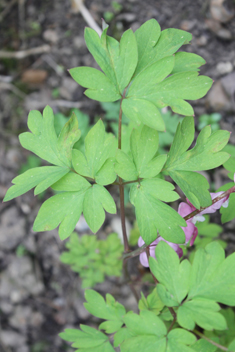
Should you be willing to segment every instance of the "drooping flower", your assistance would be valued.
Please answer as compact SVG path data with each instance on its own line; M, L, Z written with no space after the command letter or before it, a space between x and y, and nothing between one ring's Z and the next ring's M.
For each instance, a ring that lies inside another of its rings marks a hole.
M155 241L150 244L149 248L149 252L150 256L156 259L155 254L155 250L156 246L160 241L164 241L165 242L172 247L179 256L180 257L182 257L183 253L183 251L179 246L178 244L172 243L167 241L160 236ZM149 267L148 259L147 256L146 252L144 252L140 254L139 259L141 264L145 267ZM139 248L140 247L145 244L144 239L143 241L142 237L139 237L138 244Z
M187 226L182 228L185 234L185 244L193 245L196 238L198 234L198 230L196 226L195 227L196 222L203 222L205 219L203 215L206 214L210 214L216 212L222 206L226 208L228 205L228 201L229 195L228 197L223 198L202 211L193 217L186 221ZM180 258L183 254L183 251L178 244L173 243L167 241L160 236L154 241L150 244L149 249L149 255L156 259L155 254L155 250L156 246L160 241L164 241L173 248ZM187 203L183 202L179 203L178 213L183 217L185 217L197 209L192 205L187 198ZM139 257L141 264L146 267L149 267L148 260L146 252L142 252ZM218 192L216 193L210 193L212 200L221 195L224 192ZM141 236L140 238L139 236L138 245L140 247L145 243Z

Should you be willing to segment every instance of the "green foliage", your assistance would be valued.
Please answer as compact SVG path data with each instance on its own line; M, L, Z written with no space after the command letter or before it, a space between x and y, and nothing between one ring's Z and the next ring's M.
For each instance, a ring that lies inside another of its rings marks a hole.
M228 146L227 144L223 150L231 155L229 159L223 164L223 166L226 170L231 171L228 173L228 177L232 180L234 180L235 168L235 146L228 144Z
M125 310L124 306L117 302L115 300L112 295L106 293L106 302L102 296L95 291L91 290L85 290L85 297L87 301L84 305L87 310L93 315L101 319L107 320L99 325L99 329L105 330L106 333L113 333L120 330L120 329L124 323L124 318L126 314L126 310Z
M235 193L231 193L229 197L229 203L227 208L222 207L220 208L221 218L222 223L225 223L234 219L235 217ZM234 182L231 182L219 188L218 191L225 191L234 186L235 185Z
M135 206L136 217L141 236L147 245L151 243L157 238L157 231L165 239L171 242L178 243L185 243L185 236L181 226L186 226L185 220L173 209L161 201L173 201L179 198L178 194L174 192L174 186L170 183L158 178L154 178L152 179L146 179L137 184L135 184L131 187L130 196L131 203Z
M116 174L113 167L116 148L116 140L112 134L107 134L104 127L103 123L100 119L91 130L90 130L85 139L85 155L80 151L75 149L73 150L72 159L73 166L76 172L81 175L95 180L98 184L102 185L106 185L114 182L116 178Z
M147 297L146 299L144 295L141 291L141 298L138 305L140 311L144 310L148 310L151 311L157 315L159 315L159 314L165 305L164 304L161 300L158 293L156 287Z
M218 311L220 308L216 302L234 306L235 305L234 294L234 277L235 258L234 253L225 259L224 256L224 251L218 243L214 242L207 245L205 249L200 249L196 251L192 266L186 259L180 263L177 255L171 247L162 241L156 248L156 255L157 261L150 257L150 266L151 270L160 283L157 286L159 296L163 303L169 306L179 306L177 313L177 321L183 327L190 330L194 329L195 323L201 327L208 330L216 329L219 330L225 330L227 326L225 318Z
M210 125L212 131L215 131L220 129L219 121L220 121L222 117L221 114L217 113L216 113L209 114L204 114L199 117L199 120L198 129L201 130L208 125Z
M216 224L209 223L209 216L207 215L203 217L206 219L202 222L198 222L196 225L198 229L198 235L194 243L196 249L203 248L212 241L217 239L220 245L224 248L226 248L227 244L226 242L219 239L216 238L218 238L220 233L222 233L223 229L222 227Z
M99 240L93 235L84 235L80 237L74 232L70 237L69 241L65 243L68 250L69 251L63 252L60 258L62 262L69 265L73 271L78 273L82 280L82 288L90 288L104 281L106 276L121 276L122 264L120 258L123 251L123 247L118 237L115 233L109 234L105 240Z
M64 333L60 333L59 336L63 339L65 340L73 343L72 346L73 347L77 349L76 351L83 352L114 352L114 350L110 343L108 338L106 335L99 331L95 329L85 325L80 324L81 330L71 329L66 329Z
M219 166L229 159L229 154L221 151L227 143L230 135L228 131L216 131L211 134L211 130L210 126L205 127L198 136L195 147L187 151L194 139L194 121L192 117L189 117L184 119L182 123L178 125L175 137L171 147L165 167L165 170L179 186L193 205L197 208L211 206L211 198L208 190L209 185L206 179L194 171L208 170Z

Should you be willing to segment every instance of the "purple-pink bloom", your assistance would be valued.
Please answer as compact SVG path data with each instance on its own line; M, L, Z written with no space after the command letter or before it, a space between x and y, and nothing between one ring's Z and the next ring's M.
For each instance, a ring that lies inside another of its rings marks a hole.
M155 250L156 246L160 241L164 241L165 242L173 248L180 258L183 254L183 250L178 246L180 245L173 243L167 241L160 236L155 241L150 244L149 248L149 252L150 256L156 259L155 254ZM148 259L147 256L146 252L144 252L140 254L139 259L141 264L145 267L149 267ZM139 248L140 247L145 244L144 239L143 241L142 237L139 237L138 244Z
M186 221L187 226L182 228L185 234L185 244L193 245L196 238L198 234L198 230L195 225L197 221L202 222L206 219L202 215L216 212L222 206L226 208L228 205L228 201L229 195L203 210L199 213L193 217ZM172 243L167 241L160 236L154 241L150 244L149 249L149 255L156 259L155 254L155 250L156 246L160 241L164 241L173 248L180 258L181 258L183 254L183 250L179 246L178 244ZM178 213L183 217L185 217L197 209L192 205L187 198L187 203L183 202L179 203ZM141 264L145 267L149 267L148 260L146 252L142 252L139 257ZM222 194L224 192L218 192L216 193L210 193L212 200ZM145 243L141 236L140 238L139 236L138 245L140 247ZM235 182L235 175L234 180Z

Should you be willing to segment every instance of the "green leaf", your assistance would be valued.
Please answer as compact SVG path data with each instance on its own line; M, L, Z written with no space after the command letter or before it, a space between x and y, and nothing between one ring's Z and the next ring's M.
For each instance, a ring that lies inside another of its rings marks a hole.
M226 319L219 313L220 307L217 303L211 300L198 298L188 301L184 302L179 308L177 312L177 320L180 325L186 329L192 330L195 328L195 324L207 330L211 330L215 329L219 330L223 330L227 329Z
M135 71L138 59L138 55L136 39L134 34L130 28L129 30L125 31L120 40L120 46L117 41L110 37L107 37L107 46L110 57L111 64L116 77L118 86L119 87L119 91L122 95L124 89L127 87Z
M116 173L122 178L127 181L131 181L139 179L138 178L138 174L134 163L128 155L124 152L119 149L118 149L116 153L116 161L115 166L114 168Z
M195 53L181 52L177 52L175 55L175 64L172 72L170 73L172 74L187 71L199 71L199 67L205 64L206 63L204 59L198 55L194 54Z
M154 158L158 149L159 140L157 131L148 127L144 125L137 129L134 129L131 135L131 151L133 158L134 163L139 177L144 178L150 178L158 175L161 171L166 161L167 155L160 155Z
M69 265L74 272L79 273L79 275L82 280L82 288L86 288L95 286L95 284L103 282L105 280L105 276L121 276L122 270L122 262L119 260L123 252L123 246L117 234L113 233L107 236L107 238L103 240L98 240L97 236L89 234L89 235L78 236L75 232L71 234L69 241L66 242L66 247L68 251L62 253L60 260L64 263Z
M115 300L112 295L106 293L106 302L100 294L93 290L85 290L85 297L88 303L84 303L85 308L93 315L99 318L106 320L106 322L101 323L99 327L100 329L104 329L107 333L114 333L120 329L124 322L123 320L126 313L124 306L117 302Z
M12 180L13 186L9 188L4 198L4 201L8 201L21 195L25 193L31 189L36 186L34 193L36 195L42 192L69 172L68 168L60 166L45 166L43 167L39 167L31 169L18 176Z
M83 87L88 88L85 92L85 95L91 99L103 102L112 102L120 99L121 97L120 93L119 93L114 85L107 76L106 76L100 71L96 69L88 67L78 67L69 70L70 74L75 81Z
M198 339L196 343L191 346L192 347L194 351L199 352L215 352L217 351L217 347L212 344L204 339ZM220 341L216 341L214 342L218 342Z
M140 72L149 65L150 65L164 57L172 55L184 44L186 44L191 40L192 36L191 34L181 30L175 29L166 29L160 33L160 27L157 21L152 19L143 24L135 33L138 47L138 57L139 55L138 65L136 70L136 74Z
M208 190L210 186L206 178L202 175L194 172L188 171L181 171L175 170L169 172L170 177L175 181L184 193L189 200L195 207L195 208L200 209L200 207L206 207L212 204L211 196Z
M105 352L114 352L113 348L109 342L107 336L101 332L91 327L84 325L80 325L81 330L71 329L66 329L64 333L60 333L59 336L63 339L70 342L73 342L72 347L77 348L79 352L87 351L92 352L96 352L94 351L100 352L104 351Z
M71 167L71 150L75 142L79 139L81 134L78 128L78 122L74 115L71 118L64 127L58 139L54 127L54 117L52 109L48 106L43 110L43 118L39 111L33 110L29 113L28 122L28 126L32 133L26 132L21 134L19 137L21 145L26 149L30 150L41 158L55 165Z
M108 212L112 214L116 214L116 206L114 201L112 197L108 191L102 186L95 184L86 191L84 198L83 209L83 213L86 221L89 226L93 232L97 232L103 223L105 219L105 215L104 208Z
M131 120L132 120L138 124L142 123L150 127L159 131L164 131L165 129L164 121L163 120L160 112L158 108L151 102L145 99L128 98L123 100L122 104L122 108L125 115Z
M174 112L184 115L188 116L193 115L193 110L191 106L183 100L196 100L202 98L208 91L210 89L213 82L209 77L205 76L198 76L198 73L196 72L187 71L174 74L164 80L156 85L155 91L154 91L145 98L152 102L159 108L166 106L170 106Z
M115 156L116 148L116 143L115 138L112 134L108 134L105 132L105 128L103 123L100 119L91 129L87 135L85 139L85 156L81 151L73 150L72 156L72 160L73 166L76 172L83 176L89 177L96 180L97 183L104 184L108 184L110 180L113 182L115 179L113 167L113 163L110 161L106 163L107 160ZM107 171L107 177L104 175Z
M159 296L156 287L145 299L145 297L141 291L141 297L142 297L139 302L138 305L140 311L143 310L147 310L151 311L155 314L158 315L163 308L164 307L164 303L161 300Z
M222 223L225 223L230 221L234 219L235 217L235 194L233 193L231 193L229 197L229 204L227 208L222 207L220 208L220 212L222 216L221 219Z
M115 171L114 168L114 158L108 158L104 163L96 174L95 179L98 184L103 185L108 185L114 182L115 181L117 176Z
M159 38L161 31L159 23L154 19L149 19L151 20L146 21L140 28L136 30L135 35L137 43L138 49L138 62L137 67L135 73L136 75L144 69L155 56L156 55L156 51L155 46Z
M59 235L62 240L66 238L71 234L75 227L79 219L83 209L83 203L86 192L91 186L84 178L78 175L74 174L68 174L59 181L52 187L56 190L63 191L67 191L58 194L50 198L43 203L36 218L32 229L36 232L45 231L49 231L55 229L60 223L59 231Z
M152 312L144 310L146 311L140 311L140 315L134 314L131 312L127 313L124 319L127 328L132 336L124 341L121 345L121 351L123 352L146 351L153 352L151 351L166 352L166 340L165 336L167 332L166 328L163 322Z
M130 98L132 97L142 99L140 98L144 98L148 99L148 95L152 94L154 90L156 85L162 81L171 73L174 66L175 60L174 56L168 56L150 65L134 78L132 83L128 91L127 97Z
M235 298L234 294L235 290L235 254L230 255L225 259L224 249L216 242L212 242L203 249L197 250L194 257L190 279L190 285L188 297L189 299L202 298L213 300L231 306L235 306Z
M174 187L173 185L161 179L156 178L154 179L146 179L137 184L135 184L131 187L130 196L131 203L136 207L136 217L141 236L147 245L151 243L157 238L157 231L165 239L171 242L178 243L185 243L185 236L183 231L180 226L185 226L185 221L178 213L169 206L161 202L160 200L167 201L175 201L179 196L173 191Z
M164 241L160 241L155 250L157 261L151 257L149 258L149 262L151 270L160 283L157 286L158 293L162 301L167 305L169 304L165 297L171 297L172 302L171 306L176 306L180 305L182 301L186 296L188 291L189 285L189 279L191 266L187 259L180 263L179 258L175 251L166 243ZM165 291L162 290L162 284L165 288ZM160 289L158 288L161 283Z
M235 338L230 345L228 347L228 351L235 351Z
M203 236L210 237L215 238L213 237L218 237L218 236L223 230L223 228L222 227L218 225L213 223L209 223L209 216L205 216L203 215L205 219L203 222L200 222L196 225L198 229L198 234Z
M172 329L167 336L167 341L168 339L166 352L193 352L195 351L191 348L186 345L193 345L196 340L196 336L191 333L182 329Z
M192 204L197 208L209 206L211 203L211 198L208 191L209 185L206 179L202 175L191 172L194 171L208 170L220 166L229 156L228 154L220 151L227 143L230 135L228 131L217 131L211 134L211 130L210 126L205 127L198 136L195 147L187 151L188 148L193 141L194 133L194 123L193 118L185 118L182 123L178 125L176 133L165 167L165 169L173 179L180 187Z

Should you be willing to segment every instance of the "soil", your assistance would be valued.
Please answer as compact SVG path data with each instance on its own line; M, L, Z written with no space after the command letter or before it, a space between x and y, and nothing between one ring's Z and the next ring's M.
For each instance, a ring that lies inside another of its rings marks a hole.
M74 83L67 71L71 67L96 65L85 45L82 32L87 25L80 13L73 13L70 1L28 0L18 2L2 0L0 6L0 26L1 30L0 43L1 50L16 51L42 46L46 44L50 46L50 51L20 59L0 59L0 197L3 198L14 177L18 175L22 165L27 163L30 153L21 147L18 140L18 134L27 129L27 116L30 109L42 109L47 103L51 104L55 112L69 113L68 107L80 106L81 110L89 115L92 122L97 115L102 116L103 111L98 102L88 100L83 94L83 88ZM83 307L84 295L79 277L66 266L60 262L59 257L64 248L64 243L60 241L56 230L45 233L33 233L32 225L42 201L52 194L48 191L41 199L33 196L31 191L24 195L0 206L0 352L52 352L73 351L57 335L67 327L78 327L82 322L96 327L96 322ZM124 30L131 28L135 30L148 19L153 18L157 19L163 29L171 27L187 30L193 34L192 45L185 46L184 50L201 55L207 62L200 72L213 78L217 86L204 99L192 102L196 115L195 120L197 125L199 115L216 111L222 114L221 127L232 131L231 143L235 144L235 78L235 24L234 17L223 22L213 19L210 1L171 0L163 1L117 0L121 8L115 11L110 1L88 0L84 3L100 27L102 18L113 16L110 22L109 34L119 38ZM122 286L119 280L108 279L103 284L97 285L96 289L103 294L109 292L130 309L137 310L136 303L129 287ZM235 221L225 225L221 237L229 242L228 253L235 251ZM226 172L222 169L205 174L217 188L228 181ZM98 234L102 236L112 229L110 216ZM234 1L230 0L223 4L231 15L234 10ZM132 266L133 276L138 265L138 260L134 260ZM129 220L133 226L133 213L131 209ZM220 224L218 213L213 220ZM88 232L80 226L79 233Z

